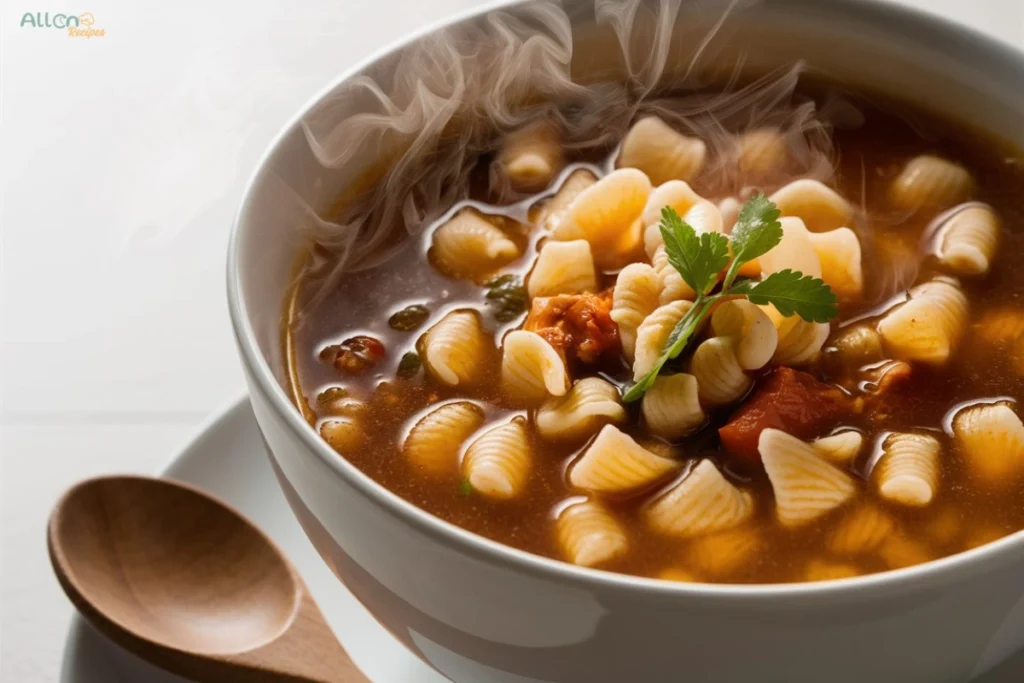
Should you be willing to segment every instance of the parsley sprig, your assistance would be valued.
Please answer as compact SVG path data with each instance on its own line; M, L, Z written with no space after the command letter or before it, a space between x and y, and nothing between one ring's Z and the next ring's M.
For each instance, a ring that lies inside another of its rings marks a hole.
M693 305L673 329L661 354L650 371L630 388L623 397L626 402L637 401L651 387L666 363L682 354L695 331L718 301L744 296L757 305L773 304L783 316L797 315L810 322L827 322L838 313L836 298L829 286L820 279L787 269L771 274L759 281L736 278L742 265L760 257L779 244L783 236L779 209L767 198L759 192L742 207L730 237L716 233L698 234L672 207L663 207L660 228L669 262L696 294ZM725 273L720 289L712 294L723 269Z

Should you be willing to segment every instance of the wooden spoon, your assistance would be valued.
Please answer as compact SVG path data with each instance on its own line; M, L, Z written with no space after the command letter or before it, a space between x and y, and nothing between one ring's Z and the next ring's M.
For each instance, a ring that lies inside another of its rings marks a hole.
M343 683L368 681L341 647L294 569L273 542L236 511L204 493L179 483L143 477L116 476L88 480L71 488L55 506L48 528L48 543L52 565L63 588L79 611L101 632L136 655L164 669L202 683Z

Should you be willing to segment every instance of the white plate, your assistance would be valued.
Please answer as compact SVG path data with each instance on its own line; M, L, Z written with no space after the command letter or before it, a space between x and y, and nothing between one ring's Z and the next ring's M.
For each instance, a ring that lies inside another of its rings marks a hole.
M442 683L446 680L424 664L391 637L332 574L308 541L288 507L272 474L248 400L242 400L209 422L165 471L166 476L192 483L227 501L249 517L279 544L298 569L335 632L357 664L372 680L381 683ZM149 666L107 640L76 618L69 631L60 683L186 683L181 679ZM1024 680L1024 656L1023 652L973 683L1018 683Z

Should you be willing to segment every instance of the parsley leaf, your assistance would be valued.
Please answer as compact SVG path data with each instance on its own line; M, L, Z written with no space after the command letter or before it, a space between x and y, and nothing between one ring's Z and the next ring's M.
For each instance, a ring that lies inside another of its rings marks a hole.
M797 315L806 321L824 323L836 316L838 312L836 296L828 285L818 278L806 276L799 272L786 269L769 275L760 282L742 281L730 290L730 294L745 294L750 301L759 305L773 304L783 316Z
M780 211L763 193L758 193L745 203L740 212L730 236L731 243L735 260L741 263L746 263L763 255L780 243L783 233L779 219Z
M729 240L723 235L712 233L697 234L693 227L686 223L672 207L667 206L662 209L662 218L659 226L665 245L666 254L670 263L680 274L682 278L695 292L706 294L716 282L718 273L729 264Z

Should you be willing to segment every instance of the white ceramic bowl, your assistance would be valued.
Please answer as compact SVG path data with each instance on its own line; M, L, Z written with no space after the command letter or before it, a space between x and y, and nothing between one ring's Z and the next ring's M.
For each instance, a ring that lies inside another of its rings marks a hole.
M257 169L241 206L231 241L228 268L230 310L256 415L287 497L323 557L367 608L405 644L452 680L517 682L730 681L835 683L963 681L993 666L1024 644L1024 532L968 552L913 568L849 580L810 584L746 586L677 584L584 569L505 547L434 518L375 483L332 451L293 407L285 390L279 328L284 296L307 207L323 212L363 169L354 166L328 172L315 159L301 124L314 116L327 124L360 110L365 101L331 97L358 74L387 75L397 54L429 31L352 69L312 102L279 136ZM848 83L898 97L1024 145L1024 56L979 34L912 11L881 3L852 0L767 0L732 16L726 50L742 44L751 63L763 67L800 60ZM679 14L692 28L717 17L705 1L698 12L688 3ZM581 50L619 50L592 38ZM573 30L587 34L585 10ZM580 9L584 2L568 2L569 9Z

